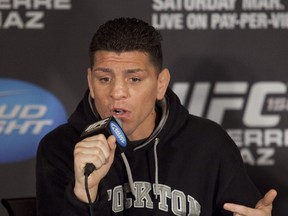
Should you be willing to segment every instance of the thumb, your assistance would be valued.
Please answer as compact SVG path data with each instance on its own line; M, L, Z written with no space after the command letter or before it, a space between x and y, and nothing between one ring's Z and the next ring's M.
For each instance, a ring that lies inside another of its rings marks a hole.
M108 137L107 141L110 148L113 152L115 151L116 147L116 140L115 136L112 135Z
M272 205L273 202L277 195L277 191L273 189L272 189L268 191L263 198L264 199L262 199L257 203L256 208L263 208L261 207Z

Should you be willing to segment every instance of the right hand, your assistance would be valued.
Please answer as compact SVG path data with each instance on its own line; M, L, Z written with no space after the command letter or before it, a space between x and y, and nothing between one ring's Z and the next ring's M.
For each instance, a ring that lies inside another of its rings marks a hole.
M114 136L110 136L107 140L104 135L100 134L86 138L81 141L75 145L74 154L74 170L75 178L74 193L80 200L84 202L88 202L87 197L85 190L85 185L84 168L87 163L93 163L97 169L89 175L88 181L88 185L92 203L96 198L98 190L98 186L102 178L106 175L110 168L113 162L116 146L116 139Z
M233 216L271 216L272 214L272 210L273 202L277 195L277 191L273 189L272 189L268 191L262 199L258 201L255 208L250 208L245 206L232 203L225 203L224 205L224 209L233 212Z

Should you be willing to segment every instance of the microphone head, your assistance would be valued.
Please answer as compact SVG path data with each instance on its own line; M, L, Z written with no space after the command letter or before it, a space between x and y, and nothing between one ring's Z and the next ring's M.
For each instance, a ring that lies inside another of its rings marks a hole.
M83 132L80 137L83 138L99 134L103 134L107 139L110 135L114 135L116 139L117 146L119 147L120 152L124 152L125 148L127 147L128 139L123 131L121 127L122 123L120 119L113 117L115 116L110 116L110 117L103 119L88 126L86 128Z

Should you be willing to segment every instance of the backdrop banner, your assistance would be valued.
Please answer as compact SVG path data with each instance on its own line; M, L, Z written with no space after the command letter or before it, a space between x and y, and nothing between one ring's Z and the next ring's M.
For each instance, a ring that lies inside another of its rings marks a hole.
M86 74L89 66L88 49L91 37L100 25L109 19L122 16L141 18L160 30L163 36L164 66L170 70L172 76L171 87L178 95L182 102L192 114L211 119L224 127L238 146L250 176L263 194L270 188L278 189L278 196L274 205L273 215L286 216L288 211L288 162L288 87L287 83L288 57L288 1L284 0L135 0L87 0L83 1L69 0L0 0L0 180L0 198L35 197L35 156L39 140L49 131L66 121L67 117L71 114L87 89ZM0 215L8 215L1 204Z

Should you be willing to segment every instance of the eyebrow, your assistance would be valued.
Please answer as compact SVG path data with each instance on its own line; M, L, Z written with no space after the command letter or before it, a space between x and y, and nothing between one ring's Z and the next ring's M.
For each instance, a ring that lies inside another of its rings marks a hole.
M113 73L114 71L112 69L103 67L98 67L94 69L93 68L93 72L97 72L97 71L109 73ZM134 68L136 69L128 69L123 72L125 72L129 74L134 73L142 72L146 72L146 70L138 68Z
M142 73L147 71L143 69L139 69L137 68L135 69L129 69L125 71L128 73L135 73L142 72Z
M106 73L111 72L109 73L113 72L113 70L108 68L100 67L96 67L98 68L93 69L93 72L99 71L104 72L108 72Z

